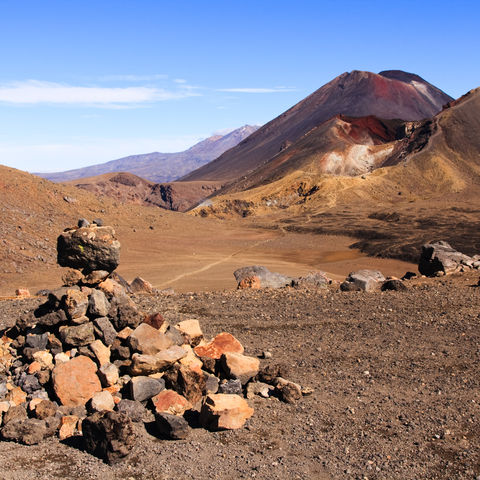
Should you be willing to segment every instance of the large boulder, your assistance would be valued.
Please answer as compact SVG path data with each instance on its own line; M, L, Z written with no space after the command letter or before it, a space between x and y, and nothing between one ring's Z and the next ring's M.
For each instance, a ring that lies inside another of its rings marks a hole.
M340 288L344 291L358 290L367 291L367 292L372 291L378 290L386 279L380 271L374 270L363 269L355 272L351 272L343 283L342 283Z
M441 272L447 274L470 269L474 266L475 260L472 258L462 253L457 251L446 242L444 241L440 241L423 245L418 268L420 273L427 276L434 276Z
M97 270L103 270L111 273L119 265L120 243L116 238L114 229L109 226L102 226L92 225L90 226L64 231L57 239L57 260L60 266L82 270L87 273Z
M265 267L263 266L254 265L238 269L233 273L238 284L244 287L248 284L252 283L252 288L280 288L292 285L293 278L279 273L271 272ZM259 281L251 282L246 279L251 279L255 276ZM246 281L242 283L243 280L247 280Z
M10 421L2 428L1 433L4 440L14 441L28 445L32 445L40 443L43 439L47 437L49 433L45 422L46 421L32 418L23 418Z
M312 271L305 275L293 280L292 286L299 288L326 288L332 281L325 272L321 271Z
M97 367L91 359L85 356L78 356L67 362L57 365L54 369L52 375L53 387L56 394L62 405L71 406L75 406L84 405L97 392L102 390L101 384L97 372Z

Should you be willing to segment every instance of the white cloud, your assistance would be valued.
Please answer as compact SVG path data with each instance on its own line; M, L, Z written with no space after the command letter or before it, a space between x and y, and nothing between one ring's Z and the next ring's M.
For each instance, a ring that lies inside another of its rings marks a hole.
M297 90L292 87L275 87L273 88L230 88L216 89L220 92L243 93L270 93L289 92Z
M190 90L183 89L179 90L167 90L158 88L141 86L137 87L109 87L85 86L76 86L33 80L16 82L5 85L0 85L0 102L15 104L83 104L97 106L120 106L150 103L183 98L198 95Z
M184 79L178 78L173 80L175 81L173 82L180 84L185 84L188 82Z
M122 74L118 75L108 75L100 77L100 81L115 81L138 82L145 82L159 80L163 80L168 78L168 75L164 74L139 75L128 74Z

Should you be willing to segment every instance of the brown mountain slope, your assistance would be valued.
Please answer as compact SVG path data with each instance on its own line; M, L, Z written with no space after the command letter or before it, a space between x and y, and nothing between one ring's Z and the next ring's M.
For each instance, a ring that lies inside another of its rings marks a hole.
M38 173L37 175L55 182L63 182L117 172L129 172L154 182L168 182L185 175L216 158L229 149L233 147L246 138L259 127L246 125L224 135L214 135L194 145L186 151L174 153L160 153L156 152L130 156L104 163L83 168L54 173Z
M354 71L339 76L282 114L259 129L252 135L217 159L184 177L180 180L214 181L229 182L247 174L276 155L282 150L298 140L309 131L338 114L357 117L372 115L386 119L419 120L430 117L440 111L443 105L453 99L416 75L398 71L389 71L376 74L370 72Z
M371 254L414 259L421 242L430 240L435 237L449 240L470 254L480 251L480 118L480 89L476 89L451 104L431 120L406 125L404 138L377 146L371 137L368 149L391 149L380 160L381 167L368 174L352 176L327 174L321 167L330 152L317 150L326 137L327 148L335 142L343 148L336 153L342 155L340 165L345 166L352 147L352 136L346 141L338 136L339 122L345 121L336 118L319 128L321 135L308 135L276 158L240 182L233 184L225 194L210 199L211 206L194 209L194 214L224 216L240 213L244 216L256 215L265 218L256 220L266 226L278 223L291 230L330 233L341 232L366 239L358 245ZM369 160L372 165L376 160L370 156ZM308 150L310 140L314 148ZM369 131L363 127L363 134ZM300 145L299 152L294 151Z
M147 206L154 206L170 210L183 212L198 204L199 200L214 193L221 185L213 182L206 184L202 182L177 182L156 184L128 172L119 172L117 173L109 173L97 176L73 180L66 183L101 196L106 196L123 203L130 203Z
M119 202L69 185L56 184L32 175L0 165L0 296L13 295L17 287L28 287L32 293L42 288L57 288L61 283L62 269L56 265L56 238L63 229L76 224L79 218L95 219L100 218L115 228L122 245L119 272L129 281L139 274L159 288L172 287L179 290L190 291L236 288L232 272L238 268L253 263L264 264L273 271L281 271L295 277L316 268L332 272L335 278L343 278L351 268L367 268L373 261L359 252L347 250L351 240L345 237L326 238L320 243L310 235L269 231L236 222L197 218L179 213ZM388 260L375 264L389 274L401 274L411 266L407 263ZM299 255L308 248L310 255ZM332 259L331 250L337 255Z
M149 194L154 184L133 174L126 172L120 172L116 173L109 173L97 176L84 178L77 180L73 180L66 183L93 193L96 195L104 195L115 199L123 203L133 203L141 205L145 204L145 199Z
M217 194L221 195L241 191L272 183L298 171L306 176L324 173L328 174L353 176L365 173L381 166L392 158L399 138L405 135L404 122L399 120L381 120L373 116L357 118L338 115L311 130L297 141L247 175L228 185Z

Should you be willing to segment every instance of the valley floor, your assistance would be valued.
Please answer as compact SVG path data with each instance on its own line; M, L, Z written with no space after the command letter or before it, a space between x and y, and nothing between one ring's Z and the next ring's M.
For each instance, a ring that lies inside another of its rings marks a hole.
M290 379L314 390L294 406L272 399L251 400L256 412L243 430L212 433L196 428L187 441L159 441L143 430L131 456L123 463L110 467L74 446L50 440L32 448L0 441L1 478L5 480L48 479L176 479L196 479L254 478L407 480L420 479L473 479L480 474L480 330L478 273L408 281L407 292L343 293L337 290L284 290L209 292L168 296L141 296L136 300L146 312L160 311L170 322L196 317L209 337L223 331L231 332L242 342L248 355L258 355L265 350L272 352L271 362L285 365ZM12 324L21 312L39 303L40 299L0 301L0 324Z

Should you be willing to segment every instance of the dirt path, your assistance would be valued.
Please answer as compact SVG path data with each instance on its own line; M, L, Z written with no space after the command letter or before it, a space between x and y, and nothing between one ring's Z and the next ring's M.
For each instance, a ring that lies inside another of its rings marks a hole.
M172 279L166 281L157 286L157 288L163 288L170 285L174 284L178 281L186 277L195 275L206 271L216 266L226 262L246 251L269 242L273 239L267 239L265 240L259 241L245 248L240 249L233 253L228 255L221 259L210 263L198 269L186 272L176 276Z

